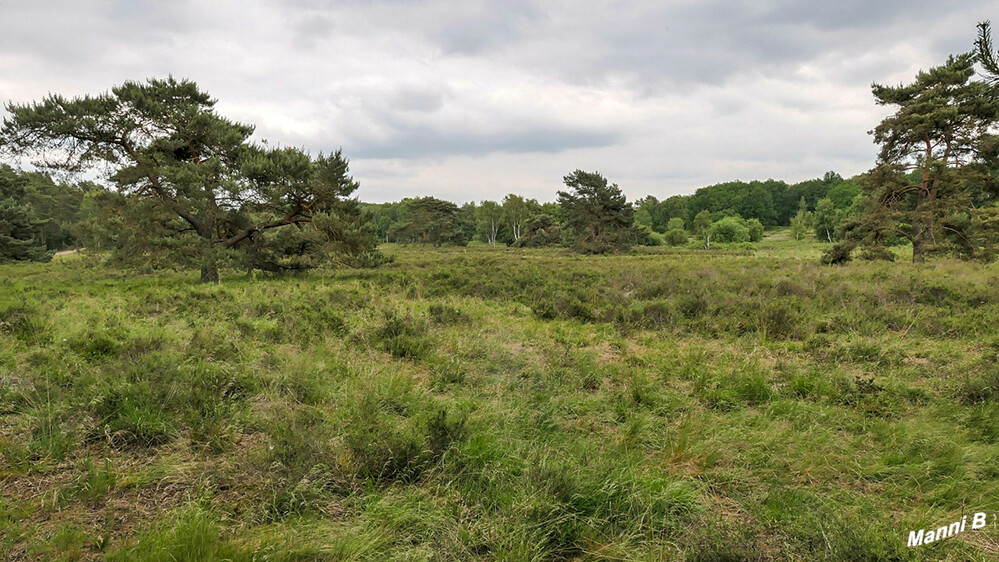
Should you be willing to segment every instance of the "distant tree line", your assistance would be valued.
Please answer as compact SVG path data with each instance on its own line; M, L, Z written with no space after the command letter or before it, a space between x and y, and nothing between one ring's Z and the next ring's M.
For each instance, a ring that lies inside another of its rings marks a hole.
M512 193L497 201L468 202L460 205L431 197L409 198L396 202L362 205L372 216L379 239L386 242L466 245L474 240L493 246L530 247L564 245L590 252L600 252L633 245L684 245L694 236L706 242L754 242L762 239L764 228L799 225L798 239L817 224L824 230L815 234L816 238L831 242L837 239L839 222L848 216L862 190L856 178L845 179L834 172L827 172L823 177L792 184L776 180L743 182L735 181L700 188L690 195L676 195L660 200L652 195L627 203L620 188L598 173L577 170L563 179L568 190L557 192L557 201L543 203Z
M7 165L0 165L0 261L48 261L56 251L74 247L80 243L77 225L86 206L84 202L88 194L101 188L89 182L73 183L56 182L48 174L37 172L20 172Z
M597 172L577 170L563 178L566 189L558 192L556 202L541 202L511 192L501 200L457 204L429 196L379 204L355 202L353 230L365 230L382 242L462 246L474 241L494 246L527 247L566 246L594 254L639 245L687 245L694 237L700 244L753 242L761 240L765 227L790 226L796 240L813 231L816 239L832 241L839 239L838 224L856 208L861 186L830 171L824 177L795 184L778 181L729 182L700 188L692 194L672 196L660 201L652 195L628 203L621 189ZM169 252L157 252L155 245L168 246L182 228L160 205L130 201L127 194L92 182L58 183L46 172L21 172L3 164L0 173L0 260L47 260L57 250L80 246L112 251L122 262L169 263ZM263 269L307 269L308 238L291 230L294 240L277 239L248 249L245 259ZM793 212L788 211L788 200L798 196Z

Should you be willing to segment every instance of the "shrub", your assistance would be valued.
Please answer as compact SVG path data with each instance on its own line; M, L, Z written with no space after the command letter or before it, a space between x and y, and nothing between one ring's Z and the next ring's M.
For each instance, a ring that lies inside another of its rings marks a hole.
M758 219L754 218L746 221L746 225L749 231L750 242L758 242L762 240L764 232L764 226Z
M680 246L686 244L689 239L688 233L682 229L671 229L664 234L666 244L673 246Z
M654 328L671 326L675 321L675 315L669 301L655 301L646 305L642 311L642 324L647 327Z
M634 230L635 234L635 241L638 245L649 246L662 246L664 241L662 235L654 231L649 226L636 226Z
M883 260L884 261L895 261L896 255L890 250L887 247L874 245L868 245L863 247L860 254L860 258L867 261Z
M793 310L779 303L772 303L757 310L755 321L756 330L763 339L777 340L790 338L795 334L798 323L798 317Z
M852 252L856 246L855 242L845 241L837 244L823 252L821 259L821 263L829 265L833 265L845 263L852 259Z
M744 225L742 220L736 217L726 217L712 224L709 230L710 239L714 242L724 243L741 242L750 242L750 230Z

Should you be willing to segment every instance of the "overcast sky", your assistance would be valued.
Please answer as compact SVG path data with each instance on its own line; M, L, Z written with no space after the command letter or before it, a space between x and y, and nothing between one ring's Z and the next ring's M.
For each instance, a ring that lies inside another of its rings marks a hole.
M407 196L432 195L458 202L500 198L509 191L552 201L564 175L578 168L601 172L633 198L651 194L661 198L721 181L775 178L793 182L820 176L829 169L849 176L871 168L877 150L868 133L888 111L874 105L870 84L910 82L916 72L972 48L978 21L999 17L999 1L951 2L909 0L569 2L499 1L175 1L61 2L0 0L0 99L26 102L54 92L70 95L98 93L124 81L168 75L192 79L218 99L219 113L257 126L256 138L318 152L344 148L364 201L396 200Z

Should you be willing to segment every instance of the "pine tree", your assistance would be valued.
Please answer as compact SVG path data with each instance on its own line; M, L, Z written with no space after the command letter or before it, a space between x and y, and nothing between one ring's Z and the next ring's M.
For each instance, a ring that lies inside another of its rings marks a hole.
M53 254L47 250L42 238L42 230L46 221L38 218L31 206L25 202L25 188L29 179L3 164L0 168L0 262L11 261L49 261Z
M217 281L220 255L261 253L260 245L274 243L280 245L263 252L314 253L310 258L295 262L298 268L337 248L369 253L376 242L361 231L346 226L358 217L359 207L346 200L359 186L349 175L347 162L340 151L316 158L292 148L265 149L249 142L254 127L232 121L215 113L215 101L193 82L171 78L125 83L104 94L69 99L51 94L38 103L5 105L9 114L0 130L0 147L7 153L36 156L41 166L72 171L108 171L107 179L125 198L125 207L118 217L128 222L115 250L119 258L141 260L152 254L167 255L175 262L193 261L201 267L202 281ZM273 237L271 230L296 228L305 239L297 239L293 232ZM329 228L329 219L345 221L344 228ZM313 232L315 218L321 218L326 227ZM362 235L365 240L345 240L349 235Z
M912 243L914 262L923 262L928 252L955 251L968 256L989 253L996 240L991 228L995 211L996 184L990 169L997 153L996 137L990 132L999 120L999 97L992 95L986 83L973 80L975 55L969 53L950 57L945 64L919 73L912 84L896 86L872 85L877 104L896 107L895 113L884 120L873 132L875 140L881 147L878 166L864 177L863 186L870 205L860 221L865 227L854 231L864 233L869 243L888 236L903 236Z
M459 208L453 203L432 197L423 197L404 200L399 222L390 229L390 236L402 242L423 243L438 246L447 244L464 246L468 243L459 214Z
M575 247L580 250L590 252L604 252L631 245L636 237L632 228L633 220L633 209L617 184L608 184L607 179L597 172L591 173L578 170L564 177L564 183L571 191L558 191L558 202L562 210L565 224L575 237Z

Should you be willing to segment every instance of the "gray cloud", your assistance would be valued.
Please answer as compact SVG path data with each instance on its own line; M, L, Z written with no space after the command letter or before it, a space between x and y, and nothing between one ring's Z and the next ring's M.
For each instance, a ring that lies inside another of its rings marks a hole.
M850 176L871 166L876 150L867 133L888 111L873 105L870 82L897 83L972 46L976 22L999 13L999 1L968 2L944 8L929 0L869 2L858 0L835 2L780 0L739 3L720 0L660 2L425 0L292 0L145 2L107 0L3 3L0 24L0 98L26 102L54 91L70 95L103 91L125 80L170 74L192 78L219 99L219 112L256 126L259 139L326 152L343 146L362 185L360 196L375 200L427 193L462 200L500 197L511 191L551 200L564 174L576 168L599 169L633 196L667 195L726 180L775 177L797 182L833 169Z

